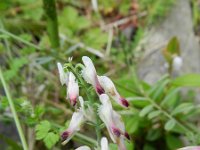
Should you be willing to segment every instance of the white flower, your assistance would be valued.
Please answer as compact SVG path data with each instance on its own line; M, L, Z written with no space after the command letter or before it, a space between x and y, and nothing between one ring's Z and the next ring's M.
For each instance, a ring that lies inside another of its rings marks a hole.
M108 141L106 137L102 137L101 140L101 150L109 150Z
M183 64L183 61L181 57L179 56L175 56L173 59L173 63L172 64L173 68L175 71L179 71L181 68Z
M87 120L92 122L96 122L96 119L93 108L89 105L88 104L86 109L85 106L84 101L82 97L83 96L79 96L80 108L80 112L81 110L84 116Z
M84 121L85 121L84 116L81 111L77 111L79 112L74 112L71 119L69 126L67 130L63 132L61 136L63 140L64 140L62 144L64 145L65 144L69 141L76 132L80 130L80 128Z
M87 146L82 146L80 147L74 150L92 150Z
M77 82L75 77L73 73L71 72L69 72L69 78L67 92L67 98L71 99L70 100L71 105L74 106L76 105L78 96L79 96L79 89L78 82Z
M111 138L114 143L120 144L121 137L130 139L129 138L128 134L129 133L125 132L125 127L123 122L122 121L121 117L117 112L113 110L111 103L108 96L106 94L102 94L101 96L100 94L100 100L102 103L102 104L99 108L99 116L101 119L105 124Z
M104 90L101 86L98 80L98 79L97 75L96 70L92 61L89 57L85 56L84 57L83 55L82 60L85 66L82 71L82 74L85 81L93 86L96 91L96 94L97 92L100 96L103 92L104 94Z
M102 86L105 91L106 95L107 94L119 104L122 106L126 107L130 106L129 105L128 101L124 98L120 96L120 95L116 89L114 84L111 79L106 76L98 76L99 81L101 86Z
M178 150L200 150L200 146L187 146L189 147L185 147L177 149Z
M68 82L68 73L66 73L64 72L62 64L58 62L57 65L57 69L58 67L59 74L61 85L62 85L66 84L67 86Z
M98 12L98 4L97 0L92 0L92 6L94 11L97 12Z

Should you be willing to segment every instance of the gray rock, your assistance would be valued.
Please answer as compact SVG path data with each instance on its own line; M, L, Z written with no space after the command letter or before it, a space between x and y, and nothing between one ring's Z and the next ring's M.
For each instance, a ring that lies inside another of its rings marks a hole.
M138 73L140 78L151 84L158 80L163 74L167 73L167 68L166 70L165 63L166 63L162 54L162 50L166 45L169 40L176 35L180 42L181 54L182 59L183 57L183 66L178 74L193 73L200 73L200 46L197 39L194 34L193 28L192 17L191 9L189 0L177 0L176 3L170 11L168 15L163 20L160 24L154 27L147 31L146 35L142 41L137 49L141 51L143 49L144 51L138 65Z

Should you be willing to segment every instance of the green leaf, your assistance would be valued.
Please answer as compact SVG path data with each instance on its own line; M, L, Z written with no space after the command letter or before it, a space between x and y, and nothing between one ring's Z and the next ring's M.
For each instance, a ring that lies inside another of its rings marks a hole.
M171 120L168 120L164 127L165 129L165 130L169 131L169 130L173 129L176 124L176 121L173 119L169 119Z
M169 135L166 135L166 140L165 138L168 147L169 149L170 150L174 150L183 146L182 142L181 141L178 137L171 134L167 134Z
M147 114L153 110L153 105L149 105L145 107L140 111L139 116L142 117L146 116Z
M182 76L181 76L172 81L172 84L176 86L192 86L197 87L195 86L200 87L200 74L187 74Z
M159 110L157 110L152 112L148 115L149 120L150 119L152 119L160 115L161 113L161 111Z
M23 148L21 146L17 141L6 137L2 134L0 134L0 140L4 142L8 145L11 146L9 147L13 149L11 150L23 150Z
M146 138L148 141L154 141L158 139L162 136L162 129L158 128L154 129L151 129L149 130L147 135Z
M39 122L41 123L37 125L35 131L36 129L36 139L39 140L40 140L46 137L48 132L49 131L51 127L50 123L46 120L41 122Z
M129 116L124 119L126 125L126 129L129 134L132 134L133 133L138 129L140 121L140 117L137 115L133 116L134 117L130 116Z
M174 105L177 101L177 97L180 90L179 88L173 88L169 90L168 90L167 94L168 93L167 95L162 101L160 105L163 106L165 105L170 106L174 106Z
M187 114L188 113L195 108L195 105L191 103L183 103L181 104L174 109L171 114L174 115L181 113Z
M57 143L59 139L59 135L56 134L52 132L49 132L45 138L44 137L44 142L47 148L50 149Z
M180 54L180 47L179 42L177 38L178 37L173 37L169 42L167 46L167 51L171 53L172 54Z

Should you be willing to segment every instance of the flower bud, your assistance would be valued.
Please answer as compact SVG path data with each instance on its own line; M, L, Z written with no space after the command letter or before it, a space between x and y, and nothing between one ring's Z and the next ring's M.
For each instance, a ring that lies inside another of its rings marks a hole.
M79 112L74 112L71 119L68 129L62 133L61 137L63 138L61 139L65 141L62 143L63 145L67 143L73 136L77 131L79 131L81 126L85 120L83 115L81 111L77 111Z
M96 92L96 93L100 95L104 93L104 89L101 86L97 77L97 75L96 70L92 61L89 57L85 56L84 57L83 55L82 60L85 66L82 71L82 74L85 81L93 86Z
M71 99L70 100L70 104L73 106L75 106L77 102L77 99L79 95L79 89L78 82L77 82L75 77L73 73L71 71L69 74L69 78L67 92L67 98Z
M173 68L175 71L179 71L181 68L183 64L183 61L181 57L179 56L175 56L173 59L173 63L172 64Z
M64 72L62 64L58 62L57 65L57 69L58 67L59 74L61 85L62 85L66 84L67 86L68 82L68 73L66 73Z
M99 76L98 78L101 86L102 86L105 91L106 95L107 94L119 104L124 107L128 107L129 105L128 101L124 98L120 96L120 95L116 89L115 85L114 84L111 79L105 76Z
M101 150L109 150L108 141L106 137L102 137L101 140Z
M106 94L102 94L101 96L100 94L100 100L102 103L102 104L99 108L98 113L99 111L99 116L101 119L105 124L111 138L113 142L119 144L121 137L126 138L127 138L127 132L125 131L125 127L123 122L122 121L121 116L115 111L113 109L108 96Z

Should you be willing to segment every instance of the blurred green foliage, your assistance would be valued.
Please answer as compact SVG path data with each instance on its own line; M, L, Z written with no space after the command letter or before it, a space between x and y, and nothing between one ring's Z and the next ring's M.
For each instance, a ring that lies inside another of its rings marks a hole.
M5 1L0 1L1 24L0 33L0 58L1 66L4 71L4 76L9 86L18 112L23 126L25 130L33 129L26 135L32 135L32 141L28 141L33 144L35 149L67 149L59 144L60 131L65 129L69 120L71 113L70 105L66 101L66 89L60 86L56 66L56 62L66 62L69 56L73 56L73 63L80 62L81 56L88 55L94 60L98 73L107 72L115 83L117 88L122 95L128 98L131 104L130 109L125 110L115 105L114 106L123 117L127 130L131 136L131 142L126 144L128 150L150 150L161 149L172 150L183 146L182 137L188 142L194 144L199 144L199 132L196 131L196 126L198 122L199 109L199 105L194 105L193 99L195 94L191 92L186 93L185 97L181 97L181 88L187 86L195 86L199 87L199 75L194 74L183 76L173 80L169 76L165 76L153 85L141 81L135 82L132 70L137 64L138 53L135 49L143 36L144 31L149 24L153 25L159 22L168 12L175 2L174 0L138 0L139 9L137 13L147 12L143 18L138 18L138 27L132 27L135 31L131 40L127 39L123 29L117 28L113 33L113 39L111 39L111 44L110 53L106 56L106 49L109 36L107 31L101 30L101 24L106 25L119 20L115 18L125 18L131 15L130 11L133 0L127 0L121 1L107 0L99 1L99 15L92 10L91 2L86 0L82 1L62 0L57 0L57 6L60 40L61 45L58 51L51 47L46 29L46 21L41 0L7 0ZM0 122L7 123L12 123L12 116L9 110L7 99L1 90L0 111ZM12 137L8 137L0 134L0 139L9 145L8 149L22 149L18 141L12 140ZM196 7L196 1L194 1L194 24L198 23L198 11ZM72 149L74 143L85 144L73 139L73 142L69 144ZM15 38L1 31L8 31L19 38ZM103 58L99 59L94 50L103 54ZM186 131L180 125L181 122L187 130L191 131L185 137ZM117 149L115 144L110 144L111 150ZM34 46L23 42L23 40L34 45ZM86 125L83 130L88 130ZM108 135L103 130L102 134ZM142 86L142 92L139 86ZM133 26L131 23L128 27ZM98 99L95 95L93 98Z

